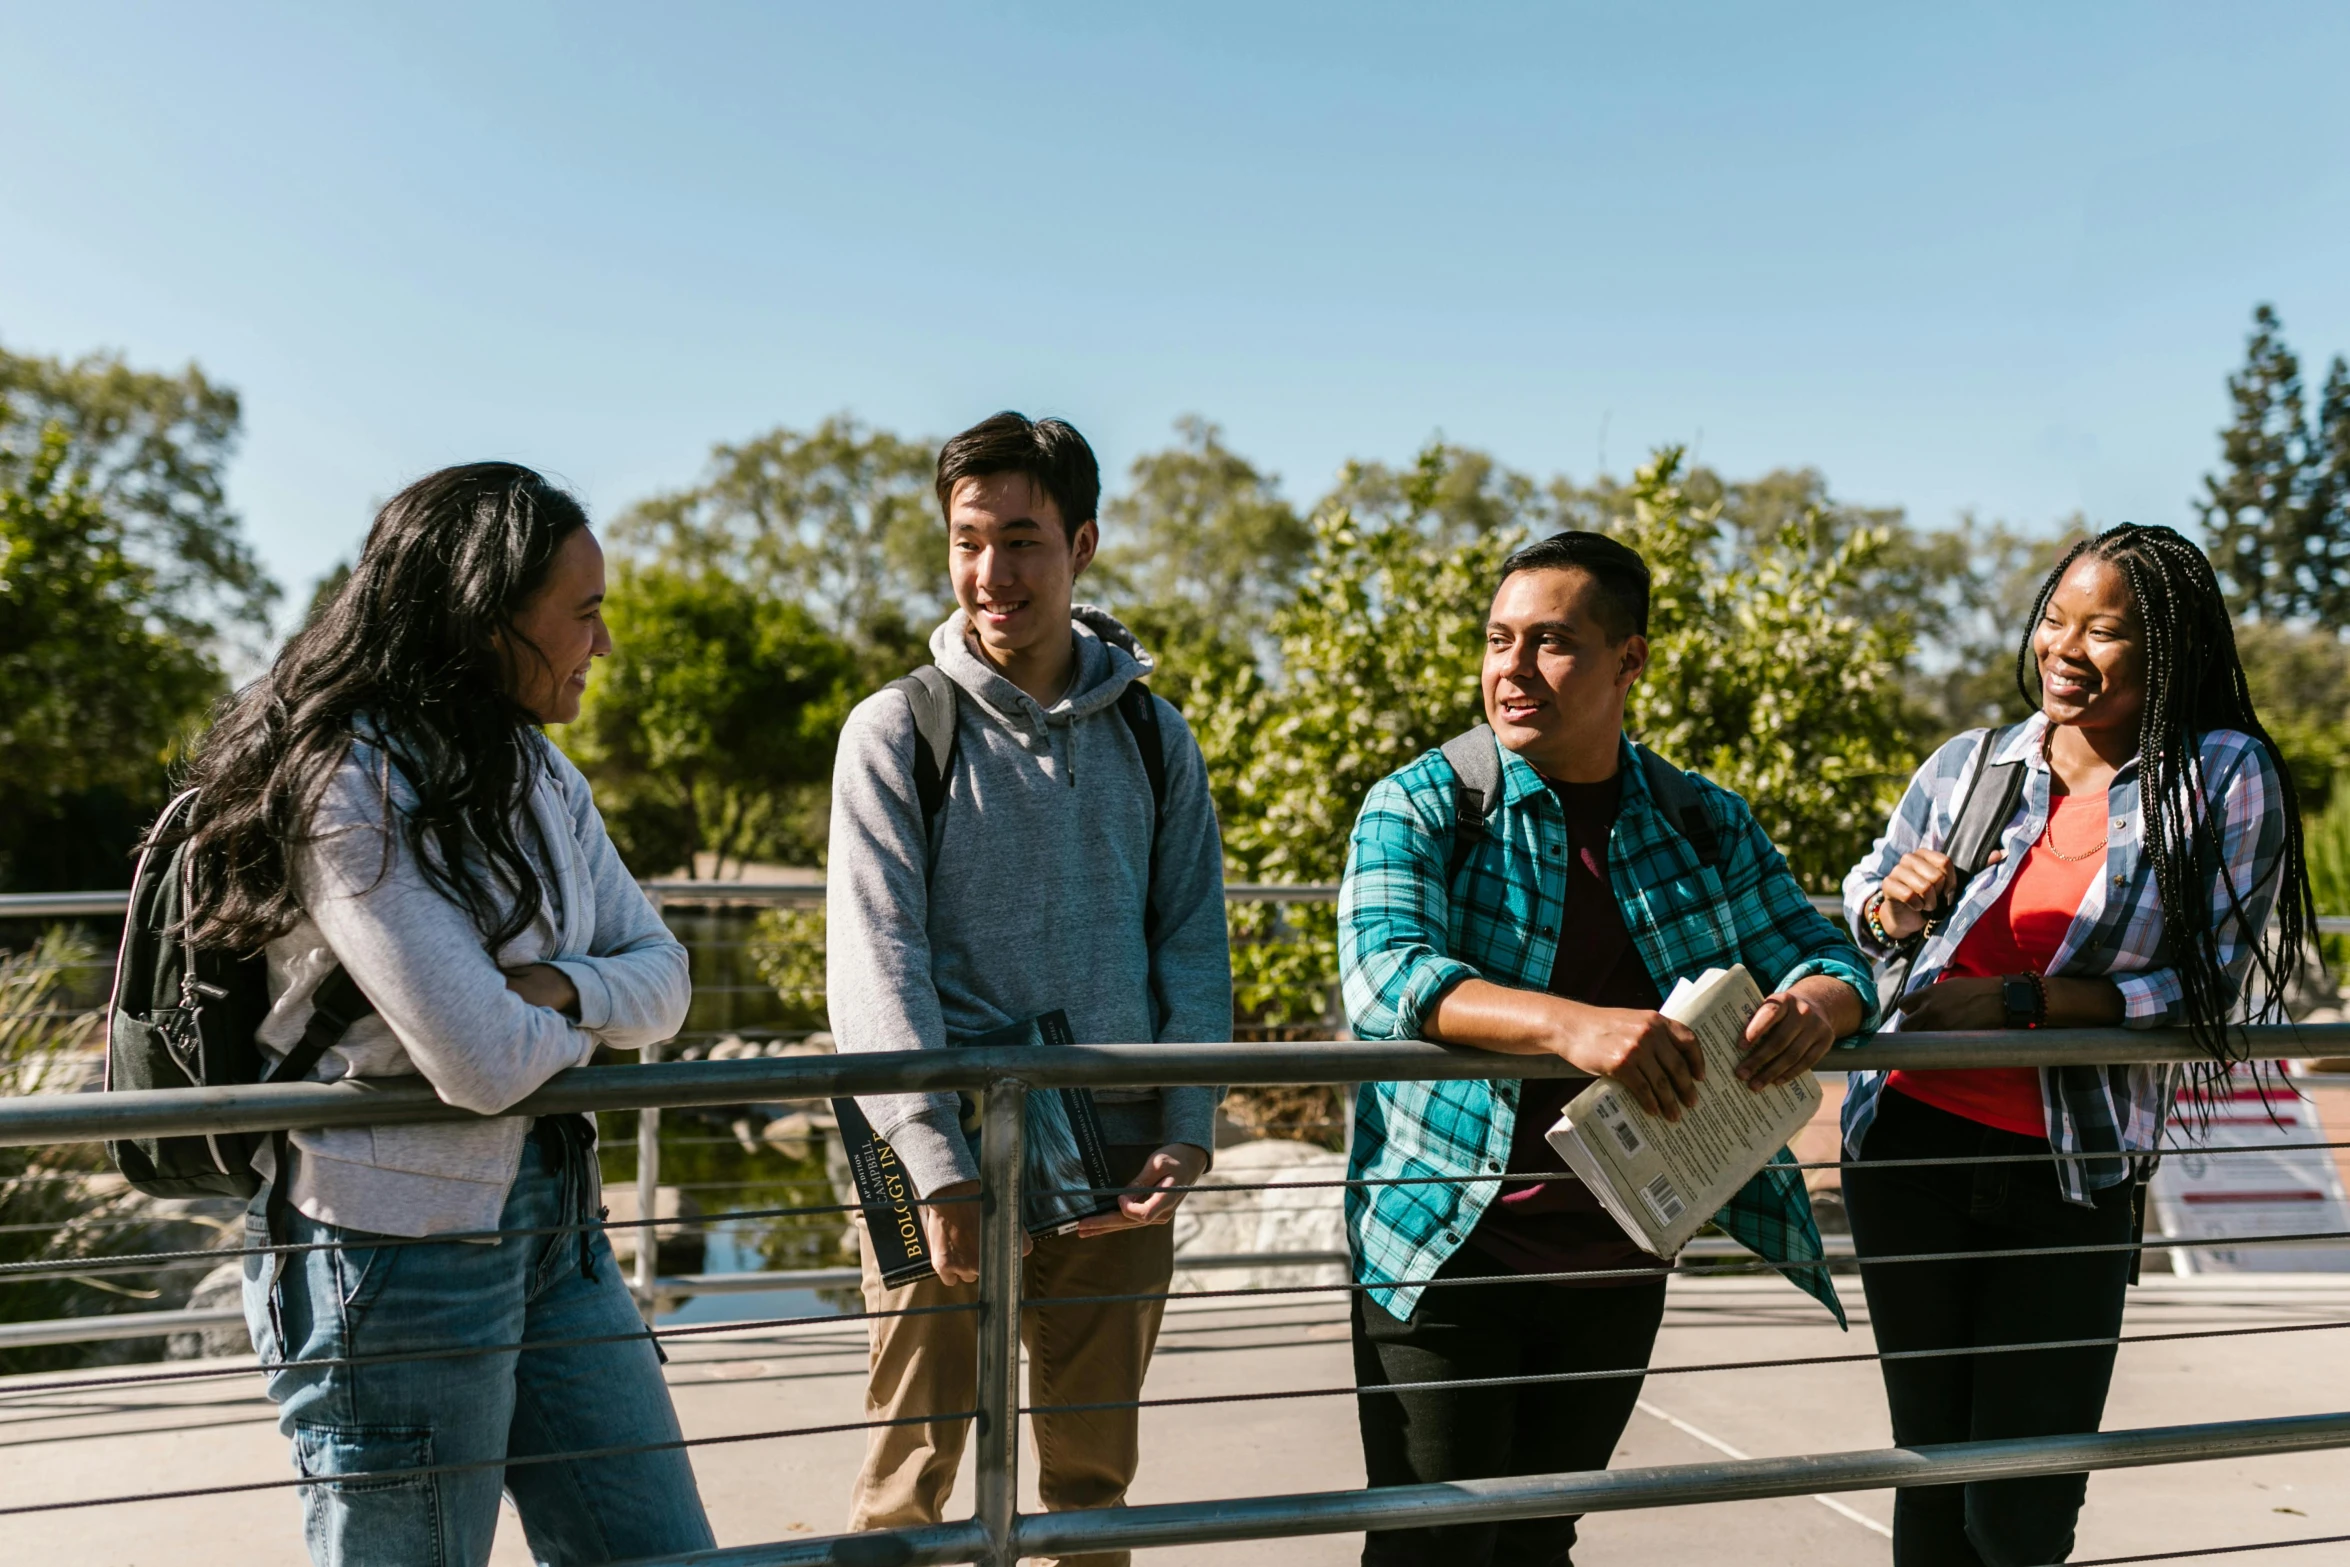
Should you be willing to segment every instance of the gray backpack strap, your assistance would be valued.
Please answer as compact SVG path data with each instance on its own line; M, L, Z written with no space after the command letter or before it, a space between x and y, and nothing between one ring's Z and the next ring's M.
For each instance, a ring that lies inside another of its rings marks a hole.
M1497 740L1489 726L1482 724L1445 742L1440 749L1455 775L1455 817L1447 864L1447 887L1457 879L1486 828L1486 823L1501 794L1502 767Z
M1984 869L2020 799L2027 769L2022 760L1994 764L1992 757L2020 725L1992 729L1985 738L1963 793L1946 850L1958 875L1957 887L1945 909L1929 916L1925 930L1912 935L1879 970L1879 989L1889 1011L1895 999L1907 993L1908 983L1926 936L1937 930L1956 905L1970 879Z
M1719 867L1722 856L1716 825L1686 773L1645 746L1636 742L1634 747L1652 798L1668 821L1690 845L1701 865Z
M915 733L915 785L923 816L926 841L946 801L955 758L958 694L951 678L935 665L927 665L889 683L887 689L900 691L911 709Z
M1964 881L1985 868L2019 802L2028 767L2021 759L1995 764L1991 758L2020 725L1993 729L1984 741L1972 779L1960 807L1946 851Z

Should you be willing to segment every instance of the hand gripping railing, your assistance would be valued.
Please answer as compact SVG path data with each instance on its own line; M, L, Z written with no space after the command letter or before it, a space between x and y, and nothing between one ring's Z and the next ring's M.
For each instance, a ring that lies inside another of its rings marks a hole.
M1023 1556L1140 1548L1998 1478L2350 1446L2350 1412L2035 1439L1120 1508L1098 1512L1023 1515L1017 1510L1021 1248L1019 1183L1022 1106L1031 1089L1070 1086L1160 1086L1579 1076L1553 1057L1505 1057L1409 1041L1130 1045L889 1053L581 1068L561 1074L505 1113L518 1116L965 1089L984 1094L975 1517L959 1523L728 1549L675 1560L743 1567L825 1563L1013 1562ZM129 1137L475 1119L438 1099L421 1079L45 1096L0 1102L0 1145L23 1146ZM2185 1035L2111 1029L1887 1036L1828 1058L1833 1069L1934 1068L2195 1061L2203 1057ZM2350 1054L2350 1024L2244 1029L2238 1039L2251 1060Z

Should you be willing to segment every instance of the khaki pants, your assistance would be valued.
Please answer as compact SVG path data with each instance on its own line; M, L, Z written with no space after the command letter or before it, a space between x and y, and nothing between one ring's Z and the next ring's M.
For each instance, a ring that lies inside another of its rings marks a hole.
M1163 1315L1161 1301L1025 1309L1021 1333L1028 1363L1028 1404L1081 1404L1138 1398ZM867 1418L881 1420L971 1409L977 1394L977 1317L972 1311L870 1319ZM941 1521L970 1427L968 1419L874 1428L852 1497L849 1530L915 1526ZM1030 1423L1039 1465L1038 1490L1048 1512L1120 1506L1138 1465L1138 1410L1127 1408L1032 1416ZM1172 1274L1172 1225L1158 1225L1085 1239L1071 1235L1040 1238L1024 1262L1023 1299L1165 1292ZM881 1286L868 1246L864 1253L863 1297L870 1311L973 1303L977 1286L946 1286L932 1276L892 1290ZM1068 1567L1128 1567L1128 1552L1047 1559Z

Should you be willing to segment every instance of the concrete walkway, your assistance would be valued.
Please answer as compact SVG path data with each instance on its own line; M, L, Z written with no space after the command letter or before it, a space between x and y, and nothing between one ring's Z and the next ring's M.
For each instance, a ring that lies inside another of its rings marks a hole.
M1638 1466L1888 1445L1890 1439L1873 1364L1676 1374L1664 1368L1867 1351L1866 1321L1844 1336L1808 1300L1775 1281L1737 1279L1676 1284L1653 1377L1616 1462ZM0 1381L0 1507L283 1477L287 1455L252 1375L114 1390L66 1385L140 1368ZM2345 1329L2125 1347L2107 1422L2112 1428L2350 1408L2350 1282L2304 1276L2223 1285L2165 1278L2134 1292L2127 1332L2339 1322ZM2077 1559L2350 1532L2350 1459L2324 1453L2102 1474L2093 1478ZM1155 1501L1359 1486L1362 1479L1349 1400L1320 1398L1152 1411L1146 1415L1146 1463L1134 1499ZM0 1528L8 1560L110 1567L255 1567L300 1563L298 1506L289 1490L8 1517ZM863 1332L845 1324L716 1333L673 1343L672 1385L689 1436L710 1437L859 1419ZM1591 1517L1577 1558L1588 1566L1709 1561L1827 1567L1887 1561L1891 1492L1820 1501L1799 1499ZM1153 1396L1345 1386L1351 1375L1342 1297L1322 1295L1276 1304L1201 1301L1173 1308L1148 1392ZM694 1460L721 1540L730 1544L837 1530L862 1439L854 1435L705 1446ZM1142 1559L1260 1567L1331 1567L1356 1560L1360 1536L1188 1548ZM2292 1566L2350 1561L2350 1549L2317 1546L2273 1558ZM510 1519L495 1561L528 1562Z

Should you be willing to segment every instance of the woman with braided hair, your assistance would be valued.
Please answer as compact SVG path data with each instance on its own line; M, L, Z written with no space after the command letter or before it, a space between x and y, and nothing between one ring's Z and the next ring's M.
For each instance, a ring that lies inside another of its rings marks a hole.
M1853 932L1901 990L1891 1028L1907 1030L2184 1026L2208 1056L2186 1075L2195 1105L2228 1080L2231 1022L2274 1015L2315 923L2292 783L2253 709L2223 598L2204 554L2171 528L2123 525L2073 547L2042 584L2017 657L2018 688L2039 710L2021 725L1958 735L1919 768L1883 836L1843 884ZM2054 1066L1858 1074L1844 1107L1845 1193L1879 1350L1945 1353L1882 1363L1895 1437L1901 1445L2092 1432L2099 1426L2116 1353L2112 1345L1971 1354L1947 1351L2113 1339L2133 1266L2137 1192L2181 1084L2173 1067ZM2073 1474L1899 1491L1894 1514L1896 1567L2014 1567L2066 1559L2087 1480ZM1952 1261L1898 1262L1898 1257L1946 1253ZM2044 1256L1986 1254L2074 1247Z

